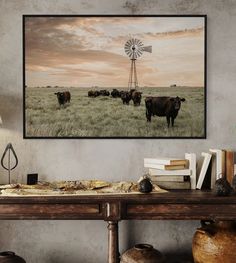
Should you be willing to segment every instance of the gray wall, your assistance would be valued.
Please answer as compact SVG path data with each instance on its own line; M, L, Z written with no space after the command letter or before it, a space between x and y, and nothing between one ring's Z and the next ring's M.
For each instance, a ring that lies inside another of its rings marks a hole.
M0 0L0 110L6 129L0 129L0 152L2 152L7 142L12 142L19 156L20 163L14 175L20 181L25 180L25 175L30 172L38 172L41 179L50 180L95 178L113 181L118 180L136 180L143 172L143 156L161 155L177 155L181 156L186 152L194 152L199 153L211 147L228 148L235 149L236 122L235 111L236 90L235 86L236 80L236 32L235 28L236 20L236 0L217 0L213 1L205 0L178 0L122 1L100 0L91 1L79 0L64 1L60 0ZM208 130L206 140L22 140L22 28L21 24L22 14L132 14L208 14L208 118L207 122ZM14 250L25 258L28 263L47 263L52 262L63 263L68 262L73 263L77 262L102 263L106 262L107 248L107 239L106 226L105 222L89 221L1 221L0 228L0 250ZM138 242L146 242L151 243L165 253L184 252L191 252L191 239L198 222L155 221L121 222L120 242L122 251ZM0 183L6 183L6 173L0 168Z

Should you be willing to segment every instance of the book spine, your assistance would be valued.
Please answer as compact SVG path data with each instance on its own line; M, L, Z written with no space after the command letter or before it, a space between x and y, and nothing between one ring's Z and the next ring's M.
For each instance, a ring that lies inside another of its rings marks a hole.
M144 163L144 167L147 168L151 168L163 170L181 170L185 168L185 166L183 165L164 165L158 164Z
M226 178L231 185L232 183L232 182L234 175L234 152L232 151L226 151Z
M175 190L184 189L182 190L187 189L191 189L191 185L190 181L186 181L188 182L157 182L156 184L160 187L168 190L169 188L169 190L174 189L172 190L177 189Z
M144 163L144 167L146 168L150 168L155 169L165 170L165 165L161 165L149 163Z
M216 149L210 149L210 152L215 154L216 156L216 180L220 179L222 177L223 169L222 165L223 163L222 150Z
M151 181L154 182L182 182L187 181L189 180L190 182L189 176L150 176Z
M174 176L178 175L182 176L186 175L190 175L192 174L192 170L188 169L176 170L164 170L154 169L150 168L149 170L149 174L152 176L156 176L160 175L164 176L165 175L174 175Z
M187 167L188 165L188 160L184 160L183 158L183 160L173 159L167 160L169 159L164 160L166 159L158 159L148 158L144 158L144 163L148 164L165 165L182 165Z
M183 169L186 167L183 165L165 165L164 168L166 170L178 170Z
M164 165L168 165L172 164L170 162L170 160L152 159L154 158L144 158L144 163L151 164Z
M186 158L189 162L189 168L191 171L190 181L191 183L191 189L196 189L196 154L194 153L186 153L185 156L185 160Z
M216 180L220 179L221 177L222 179L222 174L223 170L222 165L222 152L220 149L217 153L216 151Z
M226 150L222 150L222 155L221 156L222 160L221 158L222 164L222 177L225 177L226 175Z
M214 189L215 188L216 176L216 157L215 153L212 153L212 157L211 168L211 189Z

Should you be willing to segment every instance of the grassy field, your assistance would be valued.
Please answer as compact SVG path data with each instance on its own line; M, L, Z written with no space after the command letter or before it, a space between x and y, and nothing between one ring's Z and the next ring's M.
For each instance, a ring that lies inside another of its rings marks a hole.
M143 92L141 106L134 107L132 101L127 105L123 105L120 98L103 97L91 98L87 96L88 89L78 88L62 89L64 88L26 88L25 108L26 112L26 137L59 137L63 136L70 137L133 137L200 137L204 136L204 89L197 87L184 87L162 88L144 88L140 90ZM145 103L144 101L146 96L178 96L187 99L182 105L178 115L175 121L175 127L171 128L167 128L166 118L153 117L151 123L146 122L145 109ZM71 103L64 107L59 107L56 96L53 92L69 90L72 96Z

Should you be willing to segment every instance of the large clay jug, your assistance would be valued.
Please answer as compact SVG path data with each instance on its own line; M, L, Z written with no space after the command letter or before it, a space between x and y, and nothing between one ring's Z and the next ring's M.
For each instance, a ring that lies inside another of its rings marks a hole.
M201 221L202 227L198 228L193 238L192 247L193 257L195 263L223 263L221 262L230 263L236 263L236 223L233 221L221 221L217 222L211 221Z
M26 263L26 261L22 258L16 255L14 254L16 253L9 251L5 251L7 252L0 252L0 263Z
M153 248L154 247L148 244L137 244L132 248L128 250L122 255L120 263L164 263L164 256L157 250Z

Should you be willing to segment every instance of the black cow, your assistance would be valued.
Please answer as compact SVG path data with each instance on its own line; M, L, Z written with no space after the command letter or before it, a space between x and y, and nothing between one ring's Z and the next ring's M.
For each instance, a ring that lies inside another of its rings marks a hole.
M177 116L181 106L181 102L183 102L186 100L183 98L179 98L178 96L176 97L148 97L145 99L146 111L146 117L148 122L151 122L151 116L153 116L166 117L167 121L168 127L170 126L170 121L171 119L172 128L174 125L174 121Z
M129 103L132 97L131 98L131 93L128 91L121 91L120 93L121 99L123 103L124 104L129 105Z
M131 94L134 105L135 106L139 106L141 102L142 94L143 93L135 90L132 91L131 89L132 93Z
M101 95L99 91L94 91L95 97L97 97Z
M57 92L53 94L57 95L58 102L60 106L65 104L66 103L70 103L71 97L71 95L69 91L66 91L62 92Z
M100 91L95 91L91 90L89 91L88 92L88 97L96 97L100 96Z
M113 98L117 98L121 96L120 91L116 89L114 89L111 91L111 95Z
M88 92L88 97L94 97L94 91L90 90Z
M109 96L110 94L110 92L106 90L100 90L100 95L103 96Z

